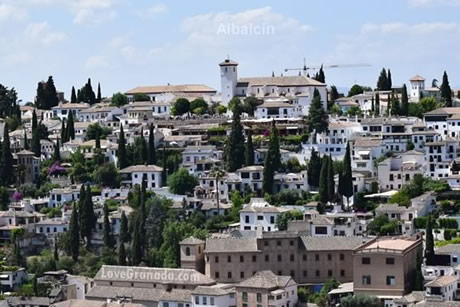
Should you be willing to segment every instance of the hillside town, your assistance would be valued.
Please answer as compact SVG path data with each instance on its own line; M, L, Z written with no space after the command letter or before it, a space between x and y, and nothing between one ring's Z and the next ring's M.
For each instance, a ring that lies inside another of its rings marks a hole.
M460 306L460 147L460 89L451 88L446 71L439 83L416 75L400 86L392 84L391 70L383 67L374 88L354 84L347 93L340 93L334 85L328 85L323 67L310 76L308 72L260 77L239 77L237 61L227 58L216 66L216 76L222 82L219 91L203 84L172 84L135 87L106 97L90 78L81 89L72 88L69 99L55 87L53 76L38 83L35 102L20 104L15 89L0 85L0 174L1 306L157 306L162 307L223 306L374 306L397 307L422 306Z

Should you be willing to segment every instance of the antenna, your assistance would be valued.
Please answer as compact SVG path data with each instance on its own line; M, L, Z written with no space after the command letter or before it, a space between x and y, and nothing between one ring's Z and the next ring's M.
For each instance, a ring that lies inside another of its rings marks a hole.
M299 75L303 73L304 77L308 75L308 70L316 70L321 68L325 69L336 68L342 68L363 67L369 67L372 65L363 63L355 64L337 64L325 65L307 66L306 62L306 58L304 58L304 64L302 68L288 68L284 69L285 72L292 71L298 71Z

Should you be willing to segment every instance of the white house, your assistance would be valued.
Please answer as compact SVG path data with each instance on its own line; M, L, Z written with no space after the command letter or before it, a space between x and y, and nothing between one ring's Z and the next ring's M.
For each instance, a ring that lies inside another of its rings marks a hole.
M199 286L192 291L192 306L197 307L209 307L232 306L236 306L236 300L235 291L231 289L226 289L218 285L214 286Z
M267 202L263 199L259 198L251 198L250 203L244 206L242 210L240 210L240 230L255 230L260 227L264 231L277 231L276 221L281 213L289 211L289 209L286 209L272 206Z
M27 281L28 277L28 275L25 269L26 268L19 268L15 270L9 270L0 272L0 283L2 292L6 292L15 290L17 288Z
M126 186L133 187L137 184L138 185L142 185L143 180L145 180L147 189L160 188L162 187L162 174L163 168L159 167L155 165L134 165L120 170L119 173L123 176L121 184Z
M67 218L55 217L57 218L47 219L39 222L35 224L35 233L40 234L44 234L48 236L55 236L59 234L67 232L69 228L69 222Z
M74 120L79 119L80 117L80 112L84 110L89 108L91 106L87 103L59 103L58 106L52 107L53 117L55 118L59 118L60 120L67 119L70 112L72 113Z
M425 292L425 298L427 301L436 302L453 301L456 297L457 285L458 277L453 275L446 275L438 278L425 284L426 291Z
M80 195L80 186L69 186L71 187L61 188L55 188L50 191L49 202L47 206L53 208L53 207L57 207L65 203L69 203L78 200Z

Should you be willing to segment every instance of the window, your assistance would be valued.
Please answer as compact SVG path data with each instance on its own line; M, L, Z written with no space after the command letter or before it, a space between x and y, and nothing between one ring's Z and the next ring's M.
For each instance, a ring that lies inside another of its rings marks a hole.
M362 264L371 264L371 259L368 257L363 257L362 260Z
M332 259L332 255L330 254L328 254L328 261L331 261Z
M258 215L260 216L257 216L257 220L263 220L263 216L262 215Z
M230 263L231 263L231 256L228 256L227 258L227 262Z
M203 305L207 305L207 297L205 296L203 296Z
M277 240L277 246L281 246L281 241L279 240Z
M250 219L249 216L246 215L245 218L245 223L250 223Z
M340 259L342 262L345 258L345 255L344 254L340 254Z
M210 297L210 305L214 305L214 297Z
M291 254L290 257L290 261L293 262L295 258L294 259L294 254Z
M228 272L228 278L231 279L232 277L232 272Z
M199 296L195 296L195 304L200 304L200 301Z
M307 261L307 256L305 253L303 256L303 261Z
M256 298L257 296L257 303L262 303L262 294L261 293L257 293Z
M219 257L217 256L215 256L215 263L218 263L219 261Z
M185 252L186 256L190 256L190 247L186 247L186 251Z
M386 264L389 265L394 265L395 263L395 259L393 258L386 258Z
M270 224L275 224L275 217L274 216L270 216Z
M341 270L340 272L340 276L343 277L345 276L345 270Z
M371 276L367 275L363 275L362 278L362 284L365 285L370 285L371 283Z
M269 260L269 255L265 255L265 261L268 262Z
M290 246L294 246L294 241L292 240L290 240Z
M320 259L319 255L320 254L315 254L315 261L319 261L319 257Z
M253 262L257 262L257 257L258 256L254 255L253 254L252 259Z
M395 285L395 277L393 276L387 276L386 279L386 284L389 285Z
M316 277L320 277L320 271L318 270L317 269L315 273Z
M247 292L243 292L242 294L242 298L243 302L247 302L248 300L248 296Z
M242 255L240 255L240 262L244 262L244 256Z
M215 278L218 279L220 278L220 276L219 272L215 272Z
M332 270L328 270L328 277L331 277L332 275Z
M269 242L268 241L264 241L264 246L268 247L269 246Z
M244 274L245 275L243 270L242 272L241 270L240 274L240 278L244 278Z
M282 261L282 256L281 255L277 255L277 259L279 263L280 262Z

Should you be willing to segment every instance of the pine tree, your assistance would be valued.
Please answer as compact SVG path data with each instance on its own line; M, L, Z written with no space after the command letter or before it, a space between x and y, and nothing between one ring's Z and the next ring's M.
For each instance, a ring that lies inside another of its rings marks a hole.
M407 93L407 89L406 84L403 84L401 102L401 115L406 116L408 116L409 110L409 102Z
M388 70L387 79L387 83L386 88L387 90L391 90L392 88L392 81L391 72L389 68Z
M441 97L445 102L445 106L448 107L452 107L452 92L451 88L449 84L448 76L445 70L444 72L441 87L440 86Z
M111 224L109 218L109 212L108 205L106 204L104 204L104 209L103 207L104 213L103 232L103 241L105 246L112 248L114 244L113 238L111 232L112 234Z
M263 181L262 186L264 193L271 194L273 193L274 178L275 172L277 172L281 166L280 150L279 141L279 133L274 121L273 119L272 123L272 127L270 135L269 147L266 154L264 166L263 177Z
M54 150L53 159L55 161L61 161L60 150L59 138L58 140L57 138L56 143L54 146Z
M386 90L388 85L388 82L387 73L385 69L386 68L382 68L380 75L377 82L377 89L380 90Z
M100 83L98 83L97 96L97 101L99 104L102 100L102 97Z
M76 95L75 88L76 87L72 86L71 95L71 103L77 103L77 97Z
M325 155L322 159L322 165L319 180L319 199L323 207L327 204L329 197L328 182L328 178L329 158Z
M72 258L75 262L77 262L79 253L80 239L79 215L78 213L77 206L75 205L74 204L73 208L69 226L69 230L67 234L70 236L70 246L71 250Z
M1 152L0 163L0 184L3 186L7 186L13 182L14 182L13 171L13 157L11 152L9 134L8 124L6 122L4 125L4 132Z
M343 166L343 179L344 183L343 188L343 194L347 199L347 208L349 205L349 198L353 196L353 192L354 190L353 186L352 173L351 158L350 145L351 144L347 143L346 152L344 157Z
M137 218L135 222L131 252L131 265L137 266L142 260L142 240L141 235L142 237L141 223L140 219Z
M308 183L310 187L313 187L318 188L319 186L319 175L321 171L321 159L318 154L318 152L313 149L312 148L310 159L308 165Z
M425 254L426 264L431 266L434 262L435 255L434 250L434 242L432 224L432 217L433 216L429 215L428 216L426 224L425 241Z
M332 157L333 156L329 155L328 168L327 178L328 184L327 183L328 193L328 200L332 202L333 200L334 202L335 194L335 183L334 179L333 162Z
M379 116L380 114L380 95L377 93L375 96L375 112L374 112L376 116Z
M314 133L314 143L316 143L316 134L328 131L328 117L327 113L322 104L319 92L315 87L314 93L314 97L311 104L309 109L309 113L307 119L308 128L308 132Z
M48 110L58 105L59 101L58 96L57 98L57 93L53 78L54 77L50 76L49 77L46 83L45 89L46 105L46 109Z
M120 124L120 133L118 143L118 150L117 155L118 153L118 167L121 169L125 168L128 166L126 152L126 146L124 133L122 124L121 126Z
M74 140L75 138L75 134L74 123L73 114L71 111L68 116L67 123L67 136L69 140Z
M128 228L128 220L124 211L123 211L121 216L120 227L120 242L126 243L126 242L130 241L130 236Z
M118 253L118 265L122 266L126 266L127 265L126 260L126 252L125 248L124 243L120 242L119 244Z
M154 135L154 129L153 124L150 124L149 131L148 151L148 164L151 165L156 165L157 161L156 154L155 142Z
M250 130L248 130L246 146L245 164L246 166L250 166L254 164L254 150L252 138L252 131Z
M241 109L238 105L239 99L234 109L233 114L231 128L230 137L229 135L226 151L227 167L228 171L232 172L235 171L243 166L245 158L244 155L245 152L243 127L241 123Z

